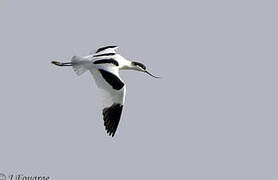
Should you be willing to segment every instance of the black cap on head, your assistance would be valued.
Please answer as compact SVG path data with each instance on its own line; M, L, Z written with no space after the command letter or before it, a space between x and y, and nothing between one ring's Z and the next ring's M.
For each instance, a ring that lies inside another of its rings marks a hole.
M133 65L138 66L145 70L146 70L146 66L141 63L137 62L132 62Z

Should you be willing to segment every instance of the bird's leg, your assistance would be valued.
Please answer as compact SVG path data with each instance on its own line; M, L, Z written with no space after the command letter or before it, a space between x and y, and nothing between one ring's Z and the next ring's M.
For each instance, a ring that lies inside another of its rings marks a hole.
M51 63L58 66L72 66L72 63L70 62L64 63L56 61L52 61Z

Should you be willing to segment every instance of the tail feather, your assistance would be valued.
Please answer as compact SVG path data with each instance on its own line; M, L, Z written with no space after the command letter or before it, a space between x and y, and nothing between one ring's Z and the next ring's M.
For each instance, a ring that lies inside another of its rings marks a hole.
M73 56L71 60L72 64L72 67L74 71L78 76L83 74L83 73L87 71L87 69L82 62L82 61L81 57L75 56Z

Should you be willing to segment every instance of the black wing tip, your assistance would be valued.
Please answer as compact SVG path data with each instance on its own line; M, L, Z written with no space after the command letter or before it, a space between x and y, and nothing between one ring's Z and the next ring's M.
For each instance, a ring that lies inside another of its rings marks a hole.
M109 107L103 109L103 117L105 129L108 135L114 137L115 134L119 123L123 107L123 105L118 103L115 103Z
M99 48L96 50L96 53L100 52L106 50L104 49L115 48L119 46L113 45L109 45L111 46L107 46Z

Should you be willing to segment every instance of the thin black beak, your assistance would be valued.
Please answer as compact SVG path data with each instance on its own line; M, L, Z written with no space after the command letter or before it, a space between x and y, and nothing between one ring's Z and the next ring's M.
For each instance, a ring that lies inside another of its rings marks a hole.
M150 73L149 72L145 70L144 72L155 78L160 78L162 77L155 76Z

